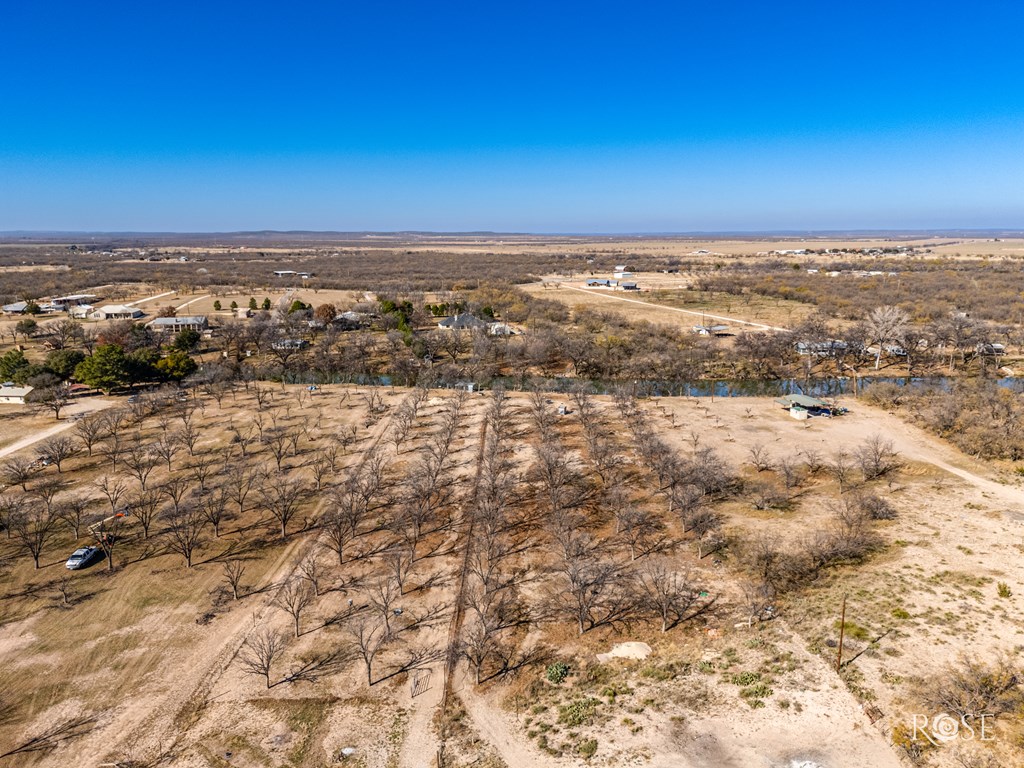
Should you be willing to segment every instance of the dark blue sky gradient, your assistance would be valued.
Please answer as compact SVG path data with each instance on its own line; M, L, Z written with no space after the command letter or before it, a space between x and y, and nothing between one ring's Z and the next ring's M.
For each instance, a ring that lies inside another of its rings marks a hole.
M1024 226L1024 9L1017 3L888 2L625 3L521 2L347 3L346 2L9 3L0 30L0 230L477 229L532 231L651 231Z

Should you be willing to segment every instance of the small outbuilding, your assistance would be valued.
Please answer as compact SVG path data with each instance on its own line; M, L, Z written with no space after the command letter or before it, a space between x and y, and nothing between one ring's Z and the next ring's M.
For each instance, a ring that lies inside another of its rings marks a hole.
M726 325L714 325L710 326L704 325L697 325L692 327L692 332L698 335L707 336L722 336L726 335L729 327Z
M491 336L512 336L518 334L517 330L508 324L500 322L492 322L487 325L487 334Z
M303 350L309 346L309 342L303 339L295 339L287 338L276 341L271 344L271 348L278 351L291 350Z
M1006 354L1006 346L1000 343L979 343L976 347L977 354L984 356L1001 356Z
M789 394L776 399L777 403L784 406L795 417L799 417L799 414L833 416L838 410L834 406L821 399L801 394Z

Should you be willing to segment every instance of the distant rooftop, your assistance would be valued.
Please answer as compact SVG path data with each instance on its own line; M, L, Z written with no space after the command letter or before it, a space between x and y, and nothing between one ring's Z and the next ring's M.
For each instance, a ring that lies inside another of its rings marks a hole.
M151 325L164 326L171 326L201 324L205 323L207 320L205 316L178 316L174 317L158 317L151 322Z

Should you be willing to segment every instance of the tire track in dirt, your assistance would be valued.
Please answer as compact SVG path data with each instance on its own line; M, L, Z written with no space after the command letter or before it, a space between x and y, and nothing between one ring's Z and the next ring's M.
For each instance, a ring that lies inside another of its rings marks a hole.
M408 734L401 753L399 765L405 768L424 768L424 735L429 733L431 720L435 711L445 712L451 691L451 683L457 662L456 648L462 620L465 580L476 518L475 509L487 429L486 412L481 420L476 459L476 470L470 495L465 507L469 516L469 523L464 536L463 558L460 567L459 579L454 597L453 614L446 637L445 656L440 695L424 702L415 708L409 722ZM436 751L436 762L438 766L443 766L446 735L442 724L438 740L431 740Z
M473 725L481 737L492 747L508 768L558 768L565 765L545 755L534 749L523 733L510 726L506 716L491 705L484 697L480 696L466 686L458 692Z
M469 516L469 524L466 530L462 561L460 567L459 579L455 597L453 618L449 630L442 699L442 707L446 704L451 691L451 681L457 662L454 652L456 647L464 613L463 608L465 585L476 522L476 507L480 477L481 477L487 430L487 419L485 415L481 423L474 481L471 495L466 504Z

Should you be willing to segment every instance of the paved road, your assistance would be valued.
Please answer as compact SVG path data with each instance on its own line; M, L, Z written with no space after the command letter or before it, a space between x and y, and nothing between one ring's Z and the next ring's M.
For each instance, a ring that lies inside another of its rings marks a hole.
M0 449L0 460L5 457L73 427L75 422L67 417L105 409L113 405L114 401L97 398L86 398L77 401L65 411L64 418L50 427L38 431Z
M782 331L791 330L786 328L748 321L736 318L677 308L634 299L630 299L609 293L604 292L603 289L589 289L572 286L559 282L558 287L568 289L610 300L619 301L676 312L708 319L723 321L756 328L763 330Z

